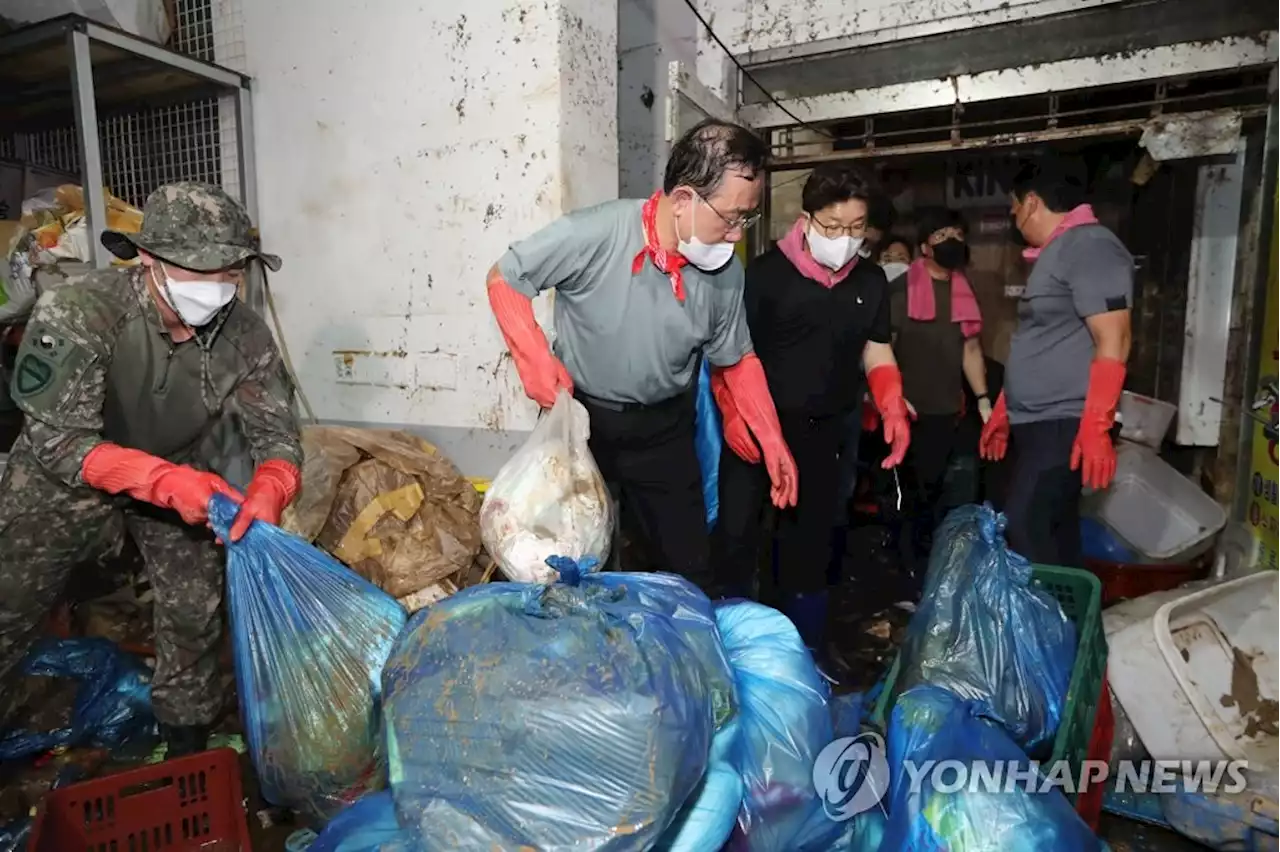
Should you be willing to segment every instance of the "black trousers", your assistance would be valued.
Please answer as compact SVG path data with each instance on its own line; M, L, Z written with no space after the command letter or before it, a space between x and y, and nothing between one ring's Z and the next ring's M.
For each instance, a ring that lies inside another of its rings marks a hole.
M1010 547L1034 563L1066 567L1083 567L1080 533L1080 503L1082 483L1080 472L1070 470L1071 451L1079 426L1079 419L1059 419L1011 426L1011 466L1003 510L1008 519L1006 534Z
M947 475L957 447L959 420L958 414L920 415L911 427L911 443L906 461L911 485L910 492L911 506L907 521L914 558L919 562L927 559L931 549L933 532L942 520L946 509L944 502Z
M783 435L798 467L799 491L796 507L777 513L777 535L780 590L784 595L809 594L825 590L831 554L832 506L836 500L840 485L838 455L846 424L844 415L816 418L780 413ZM745 594L754 586L760 544L768 539L761 523L770 500L770 482L764 463L750 464L740 458L727 446L722 450L719 471L719 515L713 539L714 571L718 588L731 594Z
M622 524L631 540L641 543L649 569L679 574L705 590L710 588L710 549L700 471L695 450L695 396L690 393L653 405L619 404L598 400L580 393L576 396L590 414L591 437L588 445L611 492L620 499Z

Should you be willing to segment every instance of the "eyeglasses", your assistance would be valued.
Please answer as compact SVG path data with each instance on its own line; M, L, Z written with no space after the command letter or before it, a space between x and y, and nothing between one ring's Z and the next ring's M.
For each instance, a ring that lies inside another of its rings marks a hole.
M826 236L834 238L844 235L852 237L864 236L867 228L865 223L847 226L843 226L836 224L827 224L818 219L814 216L810 216L811 220Z
M755 212L740 216L735 219L731 219L722 213L704 197L700 193L696 193L700 201L713 211L727 227L729 231L738 230L746 230L756 223L761 217L761 212Z

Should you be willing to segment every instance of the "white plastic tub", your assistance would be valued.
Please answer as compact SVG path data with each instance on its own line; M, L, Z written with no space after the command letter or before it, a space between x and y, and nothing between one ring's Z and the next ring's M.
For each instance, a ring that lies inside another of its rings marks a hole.
M1151 757L1158 760L1219 759L1247 760L1252 770L1276 769L1279 742L1276 731L1278 616L1278 574L1264 572L1184 594L1160 593L1162 602L1149 618L1135 608L1136 619L1107 620L1109 631L1109 682Z
M1225 510L1197 486L1157 456L1153 450L1137 444L1121 443L1117 449L1117 473L1111 486L1095 499L1094 515L1141 555L1154 562L1182 561L1198 555L1212 546L1213 538L1225 525L1227 518Z
M1120 437L1125 440L1136 442L1158 450L1173 421L1177 411L1177 406L1150 397L1126 391L1121 396L1119 407L1121 426Z
M1280 576L1272 572L1209 588L1165 605L1156 613L1152 627L1167 664L1214 742L1230 758L1249 761L1251 766L1276 765L1280 739L1277 735L1277 700L1280 696L1277 672L1280 608L1277 603Z

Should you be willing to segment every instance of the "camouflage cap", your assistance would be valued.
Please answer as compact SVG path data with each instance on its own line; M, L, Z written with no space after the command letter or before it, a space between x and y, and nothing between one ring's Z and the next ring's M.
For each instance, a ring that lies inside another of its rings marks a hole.
M230 267L254 257L258 258L273 272L281 267L280 257L261 252L259 239L244 208L219 187L195 182L177 182L162 186L150 194L144 206L141 233L131 234L115 231L104 231L101 238L103 245L117 257L127 260L137 258L138 249L182 268L200 272L212 272Z

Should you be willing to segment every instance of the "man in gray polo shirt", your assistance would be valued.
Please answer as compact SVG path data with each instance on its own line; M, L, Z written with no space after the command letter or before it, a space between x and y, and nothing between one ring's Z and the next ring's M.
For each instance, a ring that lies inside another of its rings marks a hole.
M760 446L779 507L795 505L797 486L796 466L785 444L761 366L753 351L742 302L743 270L732 248L757 216L768 146L748 129L710 119L693 128L673 146L662 189L646 200L618 200L569 214L511 248L490 271L487 284L490 302L528 396L548 409L561 389L572 391L591 416L591 450L610 488L621 497L623 522L645 547L652 568L680 574L706 589L710 586L709 548L700 475L694 447L696 374L702 357L722 373ZM557 292L554 313L556 340L554 354L533 316L531 298L553 287Z
M1115 473L1116 457L1110 434L1124 381L1131 340L1132 256L1114 234L1098 223L1089 204L1084 204L1083 182L1068 163L1047 159L1026 164L1015 179L1012 208L1015 224L1029 246L1023 256L1034 262L1019 308L1019 319L1006 367L1004 389L983 432L979 448L985 459L1000 460L1012 435L1014 458L1004 510L1008 518L1007 535L1011 547L1037 564L1081 567L1079 506L1081 486L1106 489Z

